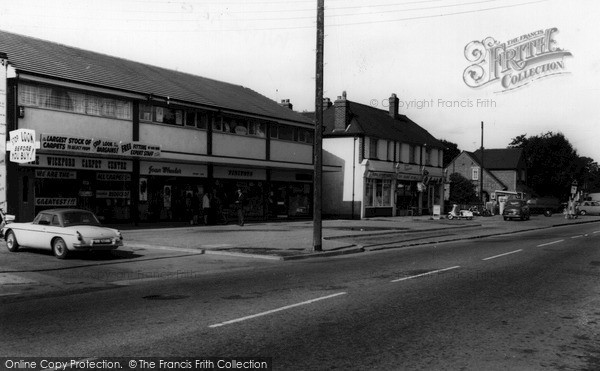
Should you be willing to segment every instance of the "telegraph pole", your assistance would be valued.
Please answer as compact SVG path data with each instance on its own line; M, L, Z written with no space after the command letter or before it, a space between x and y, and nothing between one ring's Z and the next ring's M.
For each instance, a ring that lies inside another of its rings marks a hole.
M324 23L324 0L317 0L317 7L316 62L315 128L314 143L314 195L313 202L314 206L313 219L313 251L322 251L322 136L323 114L323 85Z
M482 120L481 125L481 153L480 174L480 196L482 203L482 207L485 208L485 197L483 191L483 183L484 161L484 147L483 143L484 137L484 124Z

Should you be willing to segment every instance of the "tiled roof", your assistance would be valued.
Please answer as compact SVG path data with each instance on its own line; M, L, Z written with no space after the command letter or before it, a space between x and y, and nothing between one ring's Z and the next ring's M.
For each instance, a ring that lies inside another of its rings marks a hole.
M522 148L504 148L502 149L484 149L484 168L492 170L499 170L518 169L522 154ZM474 152L470 152L471 156L479 163L481 162L481 149Z
M308 124L313 124L307 118L246 87L124 59L43 40L0 31L0 52L7 53L9 62L17 71L45 77L147 95L152 94L158 97L165 97L184 102L205 105L212 107L229 109L235 111Z
M362 135L384 139L396 140L401 142L420 145L425 144L432 147L440 148L444 148L443 144L440 142L427 131L404 115L398 115L395 119L390 116L389 112L369 106L349 101L347 101L348 107L348 119L350 124L344 133L337 132L333 133L335 125L335 105L324 111L323 118L325 128L325 136L345 136Z

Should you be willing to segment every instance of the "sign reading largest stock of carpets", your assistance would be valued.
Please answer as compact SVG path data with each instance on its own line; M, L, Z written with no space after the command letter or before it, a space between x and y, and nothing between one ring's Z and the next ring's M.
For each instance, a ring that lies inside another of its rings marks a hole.
M103 154L148 158L155 158L161 156L161 147L157 145L153 145L134 141L115 141L110 139L94 138L87 138L53 134L41 134L40 147L43 150L60 151L65 151L90 154Z

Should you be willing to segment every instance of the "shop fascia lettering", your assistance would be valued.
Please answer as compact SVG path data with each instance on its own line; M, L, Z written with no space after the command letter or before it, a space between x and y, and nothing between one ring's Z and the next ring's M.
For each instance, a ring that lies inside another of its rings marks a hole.
M56 168L86 170L121 172L132 172L132 161L82 157L70 156L56 156L44 154L36 155L35 162L24 164L21 166L27 166L49 168Z
M148 168L148 175L179 175L183 174L181 168L168 166L160 166L156 167L151 165Z
M193 177L207 177L207 165L189 164L175 164L163 162L146 162L142 161L140 164L140 175L159 176L170 176Z
M161 146L134 141L117 141L109 139L99 138L87 138L56 134L41 134L40 148L44 150L73 152L95 154L106 154L123 156L142 157L147 157L152 158L161 156Z

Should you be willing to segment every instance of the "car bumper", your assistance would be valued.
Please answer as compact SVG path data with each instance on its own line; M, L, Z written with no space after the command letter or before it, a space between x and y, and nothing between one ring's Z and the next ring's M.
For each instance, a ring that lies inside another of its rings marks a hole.
M73 248L77 250L112 250L116 249L121 246L123 246L123 242L120 240L115 240L110 243L92 243L94 242L86 243L88 242L81 243L77 243L73 244Z

